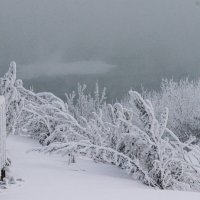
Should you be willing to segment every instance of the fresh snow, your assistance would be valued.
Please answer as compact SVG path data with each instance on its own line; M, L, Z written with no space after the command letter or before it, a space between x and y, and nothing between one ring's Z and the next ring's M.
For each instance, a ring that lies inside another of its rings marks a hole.
M64 200L68 199L77 200L120 200L124 199L129 200L129 199L150 200L169 200L177 200L179 199L184 200L189 199L196 200L200 200L200 193L167 191L162 191L149 188L132 179L121 170L113 166L104 164L96 163L90 160L83 160L79 159L76 164L68 165L64 157L46 155L33 152L27 153L28 150L39 145L30 138L28 138L17 136L10 136L8 139L8 154L12 161L12 167L11 169L13 174L16 179L22 179L25 181L18 181L16 185L11 186L5 190L0 190L0 200Z

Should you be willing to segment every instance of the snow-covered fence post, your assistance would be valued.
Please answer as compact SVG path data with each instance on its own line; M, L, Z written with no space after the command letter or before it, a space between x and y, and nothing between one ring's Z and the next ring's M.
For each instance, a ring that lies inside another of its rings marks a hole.
M0 96L0 180L2 181L5 176L5 172L4 168L6 163L6 122L5 105L5 98L2 96Z

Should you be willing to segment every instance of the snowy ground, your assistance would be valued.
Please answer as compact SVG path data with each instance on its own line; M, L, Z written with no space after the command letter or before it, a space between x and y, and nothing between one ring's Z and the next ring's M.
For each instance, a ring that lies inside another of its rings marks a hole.
M200 200L200 193L166 191L160 191L148 188L144 186L136 181L134 181L121 170L112 166L101 164L97 164L89 160L80 160L75 164L68 166L64 158L54 156L50 156L37 153L26 153L27 150L38 145L36 142L28 138L24 138L17 136L11 136L8 140L8 150L13 163L12 170L15 178L21 178L25 180L25 182L19 182L8 189L0 191L0 200L64 200L68 199L77 200L120 200L124 199L129 200L129 199L150 200L164 199L177 200L179 199L184 200L189 199L196 200Z

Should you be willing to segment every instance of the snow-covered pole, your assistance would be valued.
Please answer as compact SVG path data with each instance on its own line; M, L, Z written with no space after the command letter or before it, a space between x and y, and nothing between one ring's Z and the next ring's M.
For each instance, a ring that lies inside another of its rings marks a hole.
M6 164L6 119L5 108L6 106L5 102L5 98L2 96L0 96L0 179L2 182L5 177L5 172L4 168Z

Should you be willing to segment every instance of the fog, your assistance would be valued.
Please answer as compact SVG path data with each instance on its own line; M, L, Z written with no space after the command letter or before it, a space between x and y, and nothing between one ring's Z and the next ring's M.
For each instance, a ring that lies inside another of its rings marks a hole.
M44 90L51 91L62 97L65 92L76 89L77 82L90 84L89 89L98 80L99 84L108 88L108 94L110 98L121 98L126 92L130 88L140 89L142 84L146 89L158 89L161 81L162 77L173 77L179 79L188 76L192 79L200 77L200 2L192 0L168 0L164 1L158 0L55 0L0 0L0 72L1 76L7 69L10 61L16 60L18 68L18 77L23 78L26 86L32 86L37 91Z

